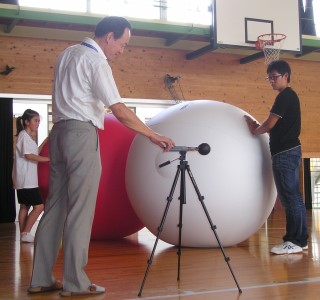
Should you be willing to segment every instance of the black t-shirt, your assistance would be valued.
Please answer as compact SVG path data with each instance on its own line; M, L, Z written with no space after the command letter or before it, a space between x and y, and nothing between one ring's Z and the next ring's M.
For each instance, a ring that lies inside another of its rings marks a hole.
M270 112L280 117L275 126L271 129L270 134L270 150L272 155L285 151L300 145L299 137L301 128L301 119L300 104L299 99L296 93L289 87L287 87L278 94L272 107Z

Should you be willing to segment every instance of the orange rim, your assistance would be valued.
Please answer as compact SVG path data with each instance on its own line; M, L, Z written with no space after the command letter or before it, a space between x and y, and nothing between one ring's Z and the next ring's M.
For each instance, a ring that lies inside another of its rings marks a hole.
M258 36L256 43L256 48L260 50L261 50L264 43L276 43L280 42L286 38L286 35L284 34L272 33L274 34L265 34ZM267 37L273 37L271 36L275 37L274 36L278 37L279 35L279 38L273 39L275 38L267 39Z

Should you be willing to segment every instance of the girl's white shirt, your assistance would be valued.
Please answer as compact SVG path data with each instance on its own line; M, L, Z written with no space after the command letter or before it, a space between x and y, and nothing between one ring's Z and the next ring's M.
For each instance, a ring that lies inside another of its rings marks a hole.
M18 136L14 158L12 177L13 181L13 185L15 189L32 188L38 188L38 181L37 162L26 159L25 156L27 154L32 154L39 155L39 151L38 147L36 143L28 133L23 129Z

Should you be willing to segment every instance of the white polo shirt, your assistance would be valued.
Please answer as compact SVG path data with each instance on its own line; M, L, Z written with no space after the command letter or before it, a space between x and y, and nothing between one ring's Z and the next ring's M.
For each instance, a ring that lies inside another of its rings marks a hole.
M81 44L69 47L62 52L57 61L55 68L55 73L53 87L53 123L63 120L74 119L82 121L91 121L97 128L104 129L104 108L116 103L123 102L119 93L113 77L111 68L104 53L95 41L89 38L85 38Z
M39 153L38 147L36 143L29 135L24 129L19 133L17 141L14 160L12 176L13 181L13 185L15 189L31 188L38 188L37 161L32 161L25 158L25 154L33 154L38 155Z

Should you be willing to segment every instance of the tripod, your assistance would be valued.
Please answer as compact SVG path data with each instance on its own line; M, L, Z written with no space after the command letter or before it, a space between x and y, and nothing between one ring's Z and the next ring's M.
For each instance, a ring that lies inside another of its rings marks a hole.
M156 240L150 257L147 263L147 268L145 272L144 278L142 283L140 289L138 296L140 297L150 268L152 263L155 251L165 222L177 183L180 175L181 175L180 186L180 194L179 198L180 202L179 211L179 222L178 226L179 230L178 249L177 256L178 254L178 269L177 280L180 281L180 267L181 249L182 231L182 227L183 205L186 204L186 182L185 180L187 171L197 195L200 202L208 220L211 228L219 245L221 251L228 266L234 280L237 286L239 293L243 293L234 274L229 262L230 258L226 254L221 243L216 230L216 225L214 225L212 221L208 211L204 203L204 198L201 194L196 183L190 168L187 160L186 162L186 151L180 151L179 163L169 196L167 198L167 203L159 226L157 232ZM159 167L162 167L170 163L170 160L160 165Z

